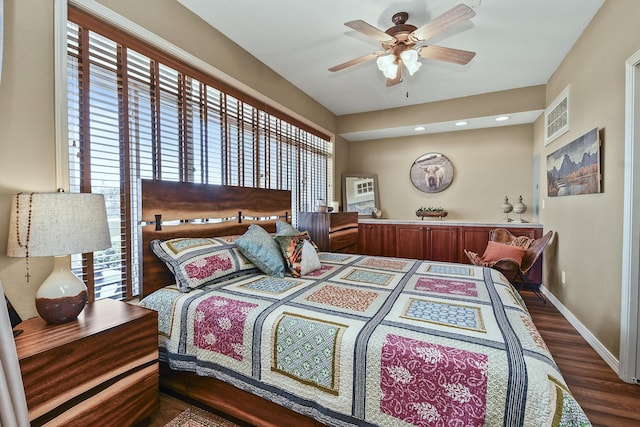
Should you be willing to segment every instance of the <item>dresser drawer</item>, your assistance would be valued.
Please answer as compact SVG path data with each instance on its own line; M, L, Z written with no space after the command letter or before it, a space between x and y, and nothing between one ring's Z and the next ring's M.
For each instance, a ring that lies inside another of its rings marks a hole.
M354 253L357 251L358 239L358 217L357 212L338 212L334 213L318 212L299 212L298 217L298 229L302 231L307 231L320 250L327 252L343 252Z
M354 253L357 251L358 235L358 228L351 227L349 228L344 228L334 232L330 233L329 237L330 245L330 252L341 252Z

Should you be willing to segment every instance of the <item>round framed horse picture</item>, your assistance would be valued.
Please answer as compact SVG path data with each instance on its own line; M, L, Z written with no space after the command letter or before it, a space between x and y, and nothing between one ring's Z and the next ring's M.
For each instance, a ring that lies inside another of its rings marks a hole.
M443 191L451 184L454 174L453 166L450 160L442 154L438 153L427 153L417 158L412 165L410 171L410 178L414 186L422 192L431 193L435 193Z

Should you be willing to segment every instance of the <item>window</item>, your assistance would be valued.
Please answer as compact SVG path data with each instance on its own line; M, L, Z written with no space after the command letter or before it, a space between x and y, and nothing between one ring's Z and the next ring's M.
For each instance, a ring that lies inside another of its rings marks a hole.
M357 195L372 194L373 192L373 181L371 180L368 180L357 183L356 187L356 191Z
M328 181L332 175L332 145L327 136L226 86L201 72L165 55L70 7L67 27L69 167L71 191L101 193L105 195L113 246L102 252L72 256L72 267L87 283L91 298L129 299L139 293L139 267L137 223L137 183L140 178L292 190L293 213L310 208L314 199L328 199Z

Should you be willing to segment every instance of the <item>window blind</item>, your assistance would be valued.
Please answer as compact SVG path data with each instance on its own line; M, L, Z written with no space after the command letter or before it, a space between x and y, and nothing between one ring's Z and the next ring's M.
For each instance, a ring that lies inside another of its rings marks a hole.
M70 7L67 31L69 162L71 191L102 193L105 197L113 246L107 250L72 257L72 267L87 283L91 300L105 298L129 299L139 293L139 245L137 228L137 183L140 178L292 190L294 220L297 211L312 209L316 199L327 199L329 178L333 175L333 148L329 137L309 128L283 113L268 108L195 69L171 59L166 55Z

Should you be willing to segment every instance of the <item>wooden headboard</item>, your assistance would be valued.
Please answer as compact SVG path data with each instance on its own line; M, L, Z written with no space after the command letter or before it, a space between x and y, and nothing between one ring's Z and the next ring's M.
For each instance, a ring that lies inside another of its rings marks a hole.
M259 224L269 232L275 232L275 225L277 221L291 222L291 192L287 190L278 190L205 184L184 183L154 180L140 180L138 209L140 216L142 273L141 282L141 298L158 289L175 282L174 276L165 265L151 250L150 242L155 239L164 240L179 237L211 237L243 234L250 224Z

